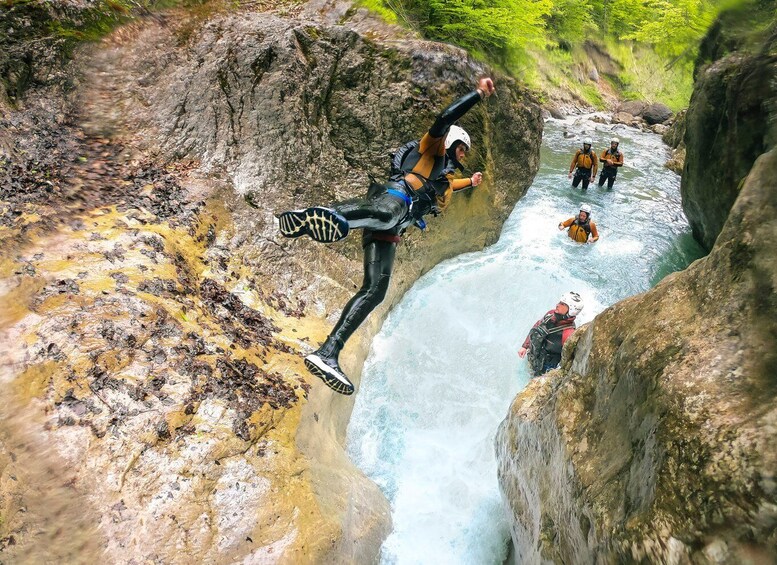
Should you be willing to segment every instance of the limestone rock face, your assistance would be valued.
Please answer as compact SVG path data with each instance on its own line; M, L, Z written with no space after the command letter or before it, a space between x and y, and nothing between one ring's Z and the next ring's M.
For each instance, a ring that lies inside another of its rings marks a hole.
M596 563L649 562L674 563L772 563L777 557L777 404L774 397L777 392L777 302L774 290L777 272L773 243L777 233L777 194L772 186L777 170L777 150L759 157L747 178L713 251L684 271L668 277L652 290L614 305L574 334L565 350L561 369L532 381L516 399L497 436L500 484L513 517L513 535L519 562Z
M700 69L690 108L666 134L668 143L687 153L682 185L684 206L696 235L712 251L682 272L670 275L653 289L612 306L574 334L565 347L561 368L535 380L516 398L497 436L500 484L512 517L512 534L519 563L774 563L777 559L777 320L777 255L774 250L777 212L777 151L774 147L774 36L767 41L749 41L754 55L727 53L733 42L718 50L712 41L701 52L714 55L711 65ZM743 30L741 11L727 18L733 29ZM714 37L730 38L718 22L711 32ZM766 13L747 17L756 20L774 17ZM678 137L685 126L684 143Z
M680 175L682 175L685 159L686 148L683 140L685 133L685 122L686 110L682 110L675 115L672 124L662 134L663 141L673 149L672 155L669 159L664 166Z
M753 51L739 51L725 54L699 70L696 84L687 114L685 140L687 151L681 187L683 207L696 239L707 249L711 249L720 232L754 160L775 144L775 116L777 64L773 58L777 39L773 36Z
M361 284L361 254L358 236L328 247L277 235L274 212L364 194L370 173L384 178L392 149L425 133L437 113L490 72L459 49L418 40L373 40L371 35L299 15L286 5L287 16L240 11L171 12L118 29L98 45L79 51L68 104L55 104L37 92L39 104L4 112L0 146L11 148L0 163L0 173L20 190L0 190L1 273L0 296L0 387L6 409L0 422L0 510L0 552L19 562L129 562L372 563L390 527L388 504L379 489L348 462L342 443L353 400L333 393L305 371L301 357L322 342L343 304ZM356 382L367 347L388 309L417 278L442 259L494 242L504 219L528 187L538 167L542 123L538 106L516 83L496 77L498 96L480 104L461 121L474 140L468 167L485 172L479 188L458 194L444 216L431 220L427 232L410 232L401 245L389 296L349 344L340 359ZM34 164L24 160L32 148L38 152ZM26 473L30 460L42 467Z
M671 125L662 135L662 140L672 148L676 149L682 144L685 133L685 128L686 110L680 110L675 116Z
M477 79L488 71L457 48L419 41L374 42L348 28L245 12L239 17L216 18L204 24L186 50L170 52L165 47L176 40L177 32L160 26L146 26L119 62L109 51L98 55L97 72L122 82L140 85L120 100L106 96L93 102L89 111L103 123L124 123L127 115L149 149L171 158L197 157L208 170L226 172L240 195L246 195L257 209L245 208L241 226L255 238L277 239L274 214L287 209L332 202L366 193L370 174L385 180L392 151L408 140L420 138L444 106L473 89ZM416 256L426 265L491 242L513 204L525 191L538 166L538 133L541 129L540 110L520 87L507 79L497 79L498 95L479 105L461 121L474 141L467 168L484 171L488 181L476 190L461 194L443 222L433 222L427 234L409 233L410 254L402 250L400 257ZM353 240L324 249L306 242L277 241L301 261L321 262L315 269L297 269L289 279L294 291L306 292L321 271L342 278L342 270L331 261L337 254L354 261L354 278L359 279L360 245ZM279 257L281 261L264 263L261 268L273 273L289 269L287 258ZM109 59L100 67L99 56ZM148 65L148 56L159 63ZM481 219L470 222L472 213Z

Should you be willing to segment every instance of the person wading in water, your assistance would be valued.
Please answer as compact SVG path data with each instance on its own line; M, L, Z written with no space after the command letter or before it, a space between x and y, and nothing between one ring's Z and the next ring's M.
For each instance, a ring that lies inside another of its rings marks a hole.
M619 151L619 138L611 138L611 147L603 151L600 159L602 163L602 167L598 182L598 186L603 186L604 182L607 181L608 189L612 189L617 175L618 169L624 165L624 158L623 153Z
M587 204L582 204L577 216L568 219L558 224L558 229L561 230L568 228L568 236L575 241L582 243L594 243L599 240L599 234L595 223L591 219L591 207Z
M572 178L574 170L574 178L571 185L576 189L582 180L582 191L587 190L589 183L594 181L597 170L597 158L596 154L592 149L592 138L586 137L583 142L582 149L577 150L574 156L569 169L568 178Z

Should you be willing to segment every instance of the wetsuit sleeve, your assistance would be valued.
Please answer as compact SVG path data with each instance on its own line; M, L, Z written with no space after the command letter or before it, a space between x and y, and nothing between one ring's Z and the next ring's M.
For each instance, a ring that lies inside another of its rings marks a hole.
M592 169L592 176L595 176L598 169L598 159L596 153L593 151L591 151Z
M603 162L607 157L607 150L605 149L602 153L600 157L600 158Z
M450 182L451 188L452 186L453 191L456 191L471 187L472 183L471 178L461 178L457 179L452 179Z
M475 90L455 101L438 115L436 120L430 129L423 137L419 146L419 150L422 154L425 153L434 145L438 151L437 154L441 155L444 154L444 143L438 143L446 134L451 125L473 107L478 102L482 99L479 91Z
M572 217L562 223L563 227L567 228L570 226L571 226L575 219L576 218Z
M594 222L590 222L592 241L597 241L599 238L598 229L597 231L596 225Z
M571 173L573 172L576 166L578 158L581 153L579 149L575 154L571 163L569 171Z
M622 152L619 152L619 155L618 160L614 161L613 165L617 167L623 166L624 162L624 156Z

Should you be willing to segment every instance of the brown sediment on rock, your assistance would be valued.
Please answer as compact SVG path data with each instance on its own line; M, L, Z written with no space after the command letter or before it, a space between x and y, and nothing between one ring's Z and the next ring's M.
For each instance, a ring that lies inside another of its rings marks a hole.
M353 402L316 382L311 389L301 358L321 342L338 310L361 283L359 238L326 247L279 238L272 213L285 208L362 194L367 185L367 171L383 176L389 150L426 129L443 106L470 89L487 69L454 47L409 41L381 44L344 27L242 10L235 14L219 11L179 22L179 12L133 24L78 54L75 88L68 97L32 91L26 107L12 114L14 141L2 174L18 176L16 188L3 194L0 208L9 214L0 226L2 299L14 304L0 313L0 338L12 346L0 354L0 380L17 401L20 420L6 427L29 426L52 451L45 456L72 475L73 498L89 501L89 538L108 559L214 562L267 559L288 562L372 562L390 525L389 508L380 490L347 460L342 439ZM345 350L347 369L356 376L370 341L389 308L417 278L439 260L489 244L538 168L541 123L539 107L518 84L501 78L500 95L470 113L464 123L477 141L472 164L485 172L489 182L458 198L424 235L411 233L403 243L390 296ZM20 534L30 523L14 523L0 533L17 543L3 552L11 558L24 555L32 540ZM252 193L254 209L237 194Z

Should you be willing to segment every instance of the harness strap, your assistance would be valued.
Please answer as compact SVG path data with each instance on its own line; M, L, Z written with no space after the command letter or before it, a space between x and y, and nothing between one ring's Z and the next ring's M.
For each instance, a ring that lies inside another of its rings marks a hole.
M388 188L387 192L393 196L397 197L403 200L408 206L412 206L412 199L406 194L397 190Z
M401 239L399 235L395 234L391 234L386 232L374 231L370 231L369 234L372 239L380 241L384 241L394 243L400 243Z

